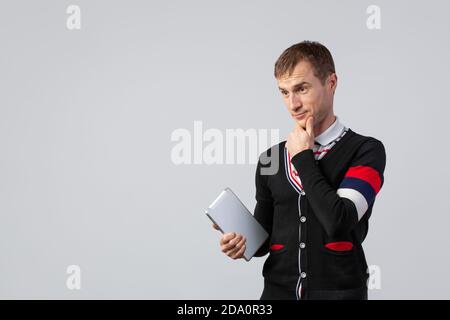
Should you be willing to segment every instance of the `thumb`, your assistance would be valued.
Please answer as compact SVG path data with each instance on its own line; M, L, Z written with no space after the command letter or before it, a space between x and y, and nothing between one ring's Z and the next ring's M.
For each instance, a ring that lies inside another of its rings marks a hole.
M313 125L314 121L312 120L314 120L313 116L312 116L308 118L306 124L306 130L309 136L312 137L314 136Z

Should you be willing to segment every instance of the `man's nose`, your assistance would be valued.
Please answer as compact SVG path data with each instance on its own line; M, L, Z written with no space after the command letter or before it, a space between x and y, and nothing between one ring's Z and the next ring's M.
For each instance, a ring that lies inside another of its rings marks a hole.
M301 107L302 105L301 99L296 95L295 94L291 94L289 99L289 103L291 111L294 111Z

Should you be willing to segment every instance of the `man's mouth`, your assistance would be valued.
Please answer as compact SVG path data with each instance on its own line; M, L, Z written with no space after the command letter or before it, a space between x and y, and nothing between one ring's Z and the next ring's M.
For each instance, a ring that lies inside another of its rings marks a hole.
M302 119L306 113L307 112L302 112L304 113L301 113L293 115L294 117L294 118L298 119Z

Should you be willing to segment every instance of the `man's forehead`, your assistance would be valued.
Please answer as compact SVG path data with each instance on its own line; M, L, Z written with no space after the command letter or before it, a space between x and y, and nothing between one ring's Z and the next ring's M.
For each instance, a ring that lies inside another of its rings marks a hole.
M302 80L306 77L307 73L305 72L293 72L292 74L283 76L278 79L279 82L288 82L296 80Z
M278 84L280 88L288 88L304 82L310 82L309 79L305 73L293 73L293 74L287 77L282 78L278 79Z

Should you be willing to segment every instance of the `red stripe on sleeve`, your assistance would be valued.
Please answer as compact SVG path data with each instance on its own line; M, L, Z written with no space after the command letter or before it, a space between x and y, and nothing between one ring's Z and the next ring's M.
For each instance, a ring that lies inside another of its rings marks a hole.
M381 187L381 178L377 170L373 169L372 167L366 166L356 166L354 167L350 167L347 172L346 171L345 177L350 177L357 178L363 180L367 182L371 185L375 192L376 193L378 193Z

